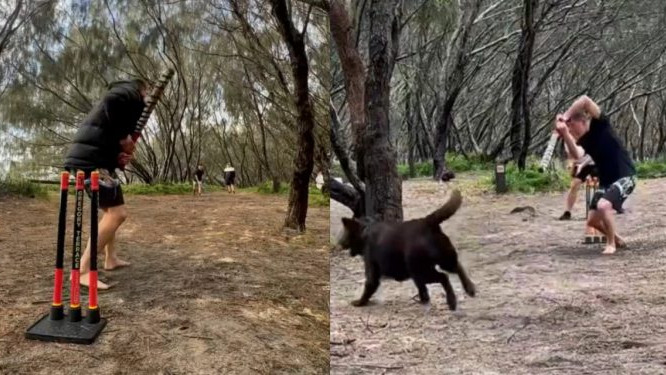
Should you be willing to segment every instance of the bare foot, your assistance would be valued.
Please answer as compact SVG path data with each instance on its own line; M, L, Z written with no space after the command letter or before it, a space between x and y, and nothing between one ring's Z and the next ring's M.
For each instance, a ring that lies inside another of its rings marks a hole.
M616 251L616 247L611 245L607 245L602 253L603 254L614 254Z
M130 266L131 263L121 260L117 258L107 257L105 260L104 269L108 271L113 270L119 268Z
M85 274L81 274L80 277L80 285L84 286L89 287L89 274L87 273ZM106 290L110 288L110 286L98 280L97 283L97 289L100 290Z

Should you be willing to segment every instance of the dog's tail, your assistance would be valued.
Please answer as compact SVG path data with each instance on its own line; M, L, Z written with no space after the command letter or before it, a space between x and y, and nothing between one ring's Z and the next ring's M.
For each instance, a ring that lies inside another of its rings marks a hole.
M434 225L438 225L449 218L454 215L461 205L462 201L462 196L460 190L454 189L451 193L446 203L441 207L437 210L426 216L425 220L430 224Z

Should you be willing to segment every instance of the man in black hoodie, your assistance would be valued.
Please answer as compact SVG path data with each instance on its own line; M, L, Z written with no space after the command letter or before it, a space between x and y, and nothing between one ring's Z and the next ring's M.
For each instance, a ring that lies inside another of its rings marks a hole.
M114 82L109 85L109 90L82 123L66 156L64 165L66 169L73 173L80 169L86 172L86 179L94 169L107 169L113 178L117 178L114 170L130 161L135 147L131 136L145 106L144 98L148 92L147 82L140 80ZM105 249L105 269L110 270L130 264L118 258L114 244L115 233L128 216L120 184L106 184L100 181L99 206L104 213L98 228L98 249ZM81 275L80 279L81 285L89 286L90 252L90 241L82 255L80 269ZM98 289L108 289L108 285L98 281Z

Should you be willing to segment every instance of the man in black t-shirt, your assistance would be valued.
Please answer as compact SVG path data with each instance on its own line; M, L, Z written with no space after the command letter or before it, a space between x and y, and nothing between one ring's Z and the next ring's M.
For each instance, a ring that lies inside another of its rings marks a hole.
M626 247L624 240L617 235L613 215L613 210L620 211L625 200L633 191L636 185L634 165L628 153L612 130L609 120L601 111L596 103L586 96L582 96L574 102L566 112L557 116L556 129L576 159L582 157L580 149L576 147L576 141L594 161L597 167L599 178L599 189L592 199L588 224L606 235L607 241L603 254L611 254L615 252L617 247Z

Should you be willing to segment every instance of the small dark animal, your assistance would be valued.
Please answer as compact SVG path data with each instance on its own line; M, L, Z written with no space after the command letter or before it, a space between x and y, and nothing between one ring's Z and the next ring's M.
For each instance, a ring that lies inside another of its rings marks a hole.
M453 180L455 177L455 173L450 171L447 171L443 173L442 172L441 181L446 182Z
M426 217L399 223L379 222L368 218L358 219L343 218L344 232L338 243L343 249L350 249L351 256L362 255L364 260L366 279L364 290L360 299L352 302L354 306L365 306L379 287L381 277L402 281L412 279L417 286L421 303L429 303L427 284L438 283L442 285L446 293L447 304L451 310L456 310L457 300L447 274L437 270L436 265L448 272L458 274L466 293L473 297L475 293L475 287L458 260L457 252L450 240L441 230L440 223L451 217L458 209L462 202L461 192L454 190L445 204L440 208Z

